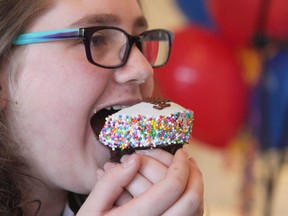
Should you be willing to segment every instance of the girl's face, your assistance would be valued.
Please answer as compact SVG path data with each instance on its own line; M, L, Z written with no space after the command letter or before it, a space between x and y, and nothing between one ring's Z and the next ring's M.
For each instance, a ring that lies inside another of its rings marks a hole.
M68 190L80 193L86 193L90 191L96 182L96 170L101 167L110 157L109 150L97 141L90 125L90 120L94 112L113 105L130 105L152 94L153 84L153 70L139 50L134 46L131 51L127 64L117 69L104 69L91 64L86 59L84 46L81 40L70 40L26 45L17 60L17 67L16 78L9 81L9 98L11 102L7 104L6 112L13 129L13 135L23 147L25 156L28 161L34 176L41 179L49 187ZM136 35L146 30L147 26L137 0L60 0L50 10L34 22L26 32L54 30L76 27L100 26L98 25L116 26L123 29L131 35Z

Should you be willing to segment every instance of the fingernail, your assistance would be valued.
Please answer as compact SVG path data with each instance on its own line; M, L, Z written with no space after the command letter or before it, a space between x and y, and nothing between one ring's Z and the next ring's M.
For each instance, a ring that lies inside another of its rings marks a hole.
M124 155L121 159L122 165L123 163L124 168L128 168L129 167L134 163L134 159L133 155Z
M129 155L125 154L127 155L123 155L120 160L121 163L123 163L128 159Z

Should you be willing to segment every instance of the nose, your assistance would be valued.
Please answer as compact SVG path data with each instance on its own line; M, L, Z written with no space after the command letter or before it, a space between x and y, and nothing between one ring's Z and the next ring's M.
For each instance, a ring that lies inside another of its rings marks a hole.
M116 82L122 84L126 83L130 83L141 84L152 78L153 74L153 69L149 62L146 59L139 49L134 45L131 50L130 54L127 61L125 65L115 71L115 78Z

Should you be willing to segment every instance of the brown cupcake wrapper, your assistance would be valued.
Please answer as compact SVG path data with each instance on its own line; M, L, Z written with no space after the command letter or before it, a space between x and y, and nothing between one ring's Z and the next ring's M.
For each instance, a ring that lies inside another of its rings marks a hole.
M110 157L111 162L120 163L120 160L123 155L129 154L129 155L134 153L136 149L137 150L141 150L152 149L159 148L164 150L174 155L178 149L182 148L183 147L183 143L179 144L176 144L164 146L150 147L146 147L128 148L123 150L119 149L114 150L110 149L110 151L111 159Z

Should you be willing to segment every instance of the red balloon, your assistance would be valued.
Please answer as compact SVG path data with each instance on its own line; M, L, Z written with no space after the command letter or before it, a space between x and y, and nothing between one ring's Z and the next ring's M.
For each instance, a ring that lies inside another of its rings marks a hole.
M169 98L185 107L194 110L195 121L192 134L194 138L201 140L210 145L217 147L224 147L228 145L230 140L235 136L244 119L246 110L246 86L241 76L241 68L236 59L232 51L207 30L196 27L190 27L176 33L170 60L167 66L155 70L155 80L157 86L164 96Z
M208 9L220 31L226 38L236 45L242 45L250 43L258 31L262 31L267 36L273 39L280 40L287 39L288 33L288 10L287 12L288 4L288 0L231 0L227 1L219 0L207 0Z
M273 38L284 40L288 38L288 24L287 26L288 18L288 1L286 0L270 0L271 4L269 8L268 15L267 24L265 29L267 33L267 35Z

